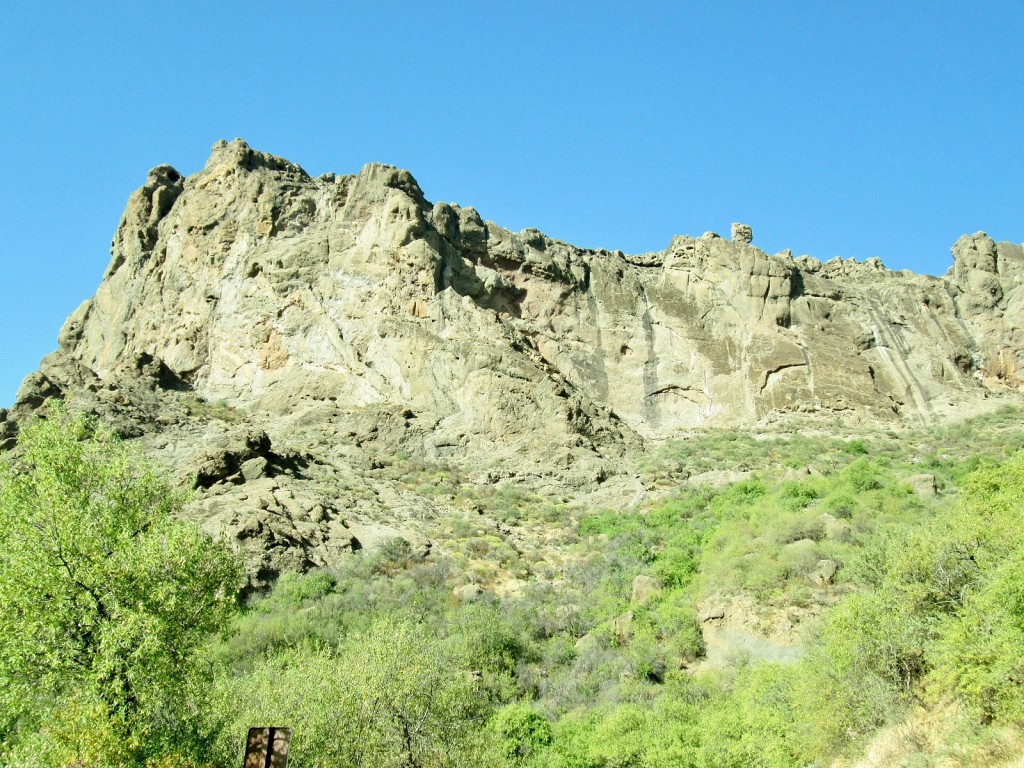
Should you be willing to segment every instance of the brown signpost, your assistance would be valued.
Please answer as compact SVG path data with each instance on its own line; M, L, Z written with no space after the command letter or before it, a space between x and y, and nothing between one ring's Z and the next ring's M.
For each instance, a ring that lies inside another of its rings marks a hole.
M269 727L261 728L255 727L249 729L245 756L243 768L286 768L288 759L291 735L291 728Z

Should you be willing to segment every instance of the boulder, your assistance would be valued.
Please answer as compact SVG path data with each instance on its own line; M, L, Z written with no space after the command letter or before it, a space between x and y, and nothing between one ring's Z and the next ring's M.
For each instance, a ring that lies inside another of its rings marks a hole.
M623 645L627 644L632 634L632 623L634 614L631 610L615 618L612 623L612 629L614 637L619 645Z
M662 588L661 582L657 579L651 576L643 574L639 574L633 579L631 600L632 604L637 605L643 604L654 594Z
M733 223L731 226L731 237L733 242L748 244L752 242L752 228L748 225L740 223Z
M918 474L907 478L907 482L914 490L920 496L927 498L936 496L937 492L937 487L935 475L931 474Z
M716 603L704 609L699 616L701 622L704 623L711 621L724 619L727 613L727 610L724 604Z
M264 476L269 462L265 456L257 456L242 463L240 469L241 474L245 481L252 481Z
M475 584L469 584L456 588L453 593L461 602L475 602L481 599L485 594L483 589L479 586Z
M832 541L846 542L851 539L851 524L845 520L839 519L832 515L824 512L819 518L821 522L825 538Z
M812 582L820 586L827 586L832 584L839 567L837 562L831 559L822 559L818 561L817 567L811 577Z

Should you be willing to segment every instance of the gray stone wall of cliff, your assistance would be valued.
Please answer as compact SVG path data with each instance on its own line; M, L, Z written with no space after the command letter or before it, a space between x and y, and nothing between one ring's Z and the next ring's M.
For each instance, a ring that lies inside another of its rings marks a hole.
M886 270L878 261L825 261L762 252L747 225L733 225L733 238L676 236L664 251L639 255L582 249L530 230L512 233L467 207L429 202L409 172L373 163L356 175L310 177L299 166L234 141L217 143L203 171L185 179L170 166L159 166L130 198L112 244L112 258L97 294L69 316L54 352L26 379L12 412L0 418L0 446L12 444L17 422L52 396L69 396L184 473L208 478L195 508L210 528L242 536L267 573L284 565L259 553L283 546L298 568L328 562L336 554L415 526L414 519L435 514L428 503L367 478L377 454L404 453L458 464L482 479L531 474L568 493L614 488L620 498L641 492L630 462L645 446L694 427L764 424L797 417L899 425L925 423L970 412L992 398L1017 397L1024 389L1024 249L977 234L963 237L953 247L954 267L942 279ZM338 490L361 483L375 489L370 498ZM205 417L197 403L217 404L219 418ZM288 540L312 543L288 550Z

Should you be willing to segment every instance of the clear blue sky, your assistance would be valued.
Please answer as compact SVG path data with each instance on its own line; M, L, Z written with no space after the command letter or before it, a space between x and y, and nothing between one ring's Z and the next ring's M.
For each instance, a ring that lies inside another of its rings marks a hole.
M353 173L370 160L410 168L431 200L456 201L513 230L531 226L578 245L638 252L664 248L674 233L728 232L733 220L752 224L755 243L770 253L786 248L823 258L880 256L889 267L943 274L950 264L949 247L960 234L983 229L997 239L1024 241L1024 56L1024 2L1001 2L542 2L62 3L6 1L0 31L0 282L0 406L9 406L19 383L53 347L63 319L97 288L124 202L155 164L170 163L186 174L199 170L217 138L243 137L254 147L287 157L313 172Z

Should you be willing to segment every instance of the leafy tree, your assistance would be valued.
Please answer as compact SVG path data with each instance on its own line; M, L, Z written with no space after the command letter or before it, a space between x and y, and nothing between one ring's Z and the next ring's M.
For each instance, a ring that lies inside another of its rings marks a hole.
M793 699L794 673L792 668L772 663L762 663L741 669L729 693L712 700L702 709L699 720L701 740L695 765L735 768L793 768L809 764L807 756L802 754L801 733L805 713L799 711Z
M282 651L258 663L243 676L221 676L207 698L207 719L214 762L230 766L240 758L238 734L255 722L287 723L295 731L291 762L298 768L449 768L502 764L499 756L484 754L484 723L488 706L472 676L458 665L458 659L422 625L386 617L375 620L368 630L346 637L336 650L308 645Z
M1024 725L1024 580L1020 577L1024 566L1024 551L1020 551L1000 567L990 582L978 593L969 597L964 611L937 642L933 659L935 666L931 681L938 694L951 689L962 696L970 711L983 722L1006 722Z
M509 761L521 762L539 750L549 745L552 740L552 728L546 717L531 705L524 702L505 706L495 714L489 722L488 727L497 736L500 750Z
M41 420L23 427L17 450L0 462L0 603L0 710L7 713L8 723L52 701L92 701L125 733L138 733L156 718L169 720L168 703L181 689L194 650L210 633L222 628L232 612L242 573L238 559L226 546L215 543L195 526L173 518L186 498L105 428L58 405Z
M942 522L938 544L926 549L928 564L926 588L912 594L922 604L952 615L946 618L931 653L933 695L951 691L960 695L973 713L983 722L1024 724L1024 551L1024 534L1020 523L1024 508L1024 453L1019 453L999 465L982 465L966 479L961 509Z

